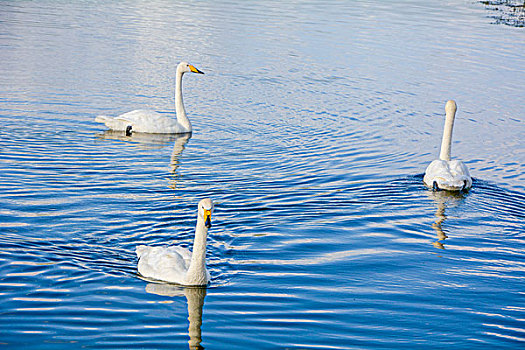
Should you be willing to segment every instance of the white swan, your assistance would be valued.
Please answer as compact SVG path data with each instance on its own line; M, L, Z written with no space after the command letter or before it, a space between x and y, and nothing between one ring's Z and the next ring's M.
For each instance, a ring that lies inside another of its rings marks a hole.
M176 74L175 100L176 108L176 120L170 116L153 111L147 110L134 110L115 117L101 116L97 116L95 119L96 122L104 123L109 129L120 131L125 131L128 136L132 132L155 133L186 133L192 131L192 127L185 110L182 95L182 75L187 72L205 74L192 65L185 62L180 62L177 67Z
M455 115L457 109L455 101L449 100L446 104L445 108L446 112L446 116L443 136L439 159L433 161L427 168L423 179L426 186L438 190L460 191L469 189L472 185L472 181L467 167L461 160L450 160L452 134Z
M208 228L211 227L211 216L213 209L213 203L211 199L207 198L200 201L198 205L198 214L193 249L193 253L187 249L178 246L162 247L152 247L140 245L136 249L136 254L139 259L138 266L138 271L142 276L168 282L191 286L206 285L210 280L210 275L206 267L206 243Z

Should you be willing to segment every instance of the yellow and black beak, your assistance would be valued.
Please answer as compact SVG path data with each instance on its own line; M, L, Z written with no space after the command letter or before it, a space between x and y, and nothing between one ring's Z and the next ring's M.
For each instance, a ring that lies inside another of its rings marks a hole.
M210 228L212 226L211 221L211 210L208 210L204 209L204 216L205 226L206 228Z
M199 70L194 66L190 64L188 65L191 71L191 72L196 73L203 74L205 73Z

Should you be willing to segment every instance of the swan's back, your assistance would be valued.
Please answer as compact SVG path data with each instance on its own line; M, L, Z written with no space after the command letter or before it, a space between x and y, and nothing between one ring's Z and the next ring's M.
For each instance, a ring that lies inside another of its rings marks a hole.
M191 131L181 125L169 114L164 114L149 110L133 110L133 111L125 113L114 118L105 116L99 116L94 120L104 124L109 128L113 130L122 131L126 130L128 126L131 126L133 132L151 133L183 133Z
M153 247L140 245L136 249L136 254L139 259L138 266L139 273L145 277L176 283L183 284L185 280L187 271L189 267L191 258L191 252L187 249L175 246L169 247Z
M453 160L449 161L443 160L435 160L426 168L424 179L424 183L429 187L433 187L435 181L439 189L452 190L461 190L470 188L472 185L472 181L467 167L461 160Z

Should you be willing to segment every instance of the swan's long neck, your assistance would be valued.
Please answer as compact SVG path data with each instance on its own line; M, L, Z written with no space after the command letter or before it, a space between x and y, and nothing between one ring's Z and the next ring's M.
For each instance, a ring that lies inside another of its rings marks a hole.
M456 110L457 109L456 105L454 101L448 101L446 105L446 116L444 130L439 158L446 161L450 161L451 157L451 145L453 128Z
M186 276L189 282L193 282L196 284L201 284L206 283L206 248L207 232L208 230L205 226L203 218L199 215L198 216L197 223L195 232L195 236L192 255L190 265L187 272Z
M177 70L176 76L175 99L176 110L177 120L179 124L180 124L189 131L193 130L192 129L191 124L189 120L186 115L186 113L183 102L182 91L182 79L183 73Z

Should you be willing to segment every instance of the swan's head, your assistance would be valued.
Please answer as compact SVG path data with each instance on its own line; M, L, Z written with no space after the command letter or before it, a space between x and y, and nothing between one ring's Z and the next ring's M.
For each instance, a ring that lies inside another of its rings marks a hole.
M211 215L213 211L213 203L211 199L207 198L200 200L198 207L198 214L204 221L206 227L209 228L211 227Z
M455 114L457 110L457 106L455 101L453 100L448 100L445 107L446 114Z
M177 72L184 73L188 72L195 73L204 74L203 72L199 70L194 66L188 63L183 61L184 62L180 62L177 67Z

